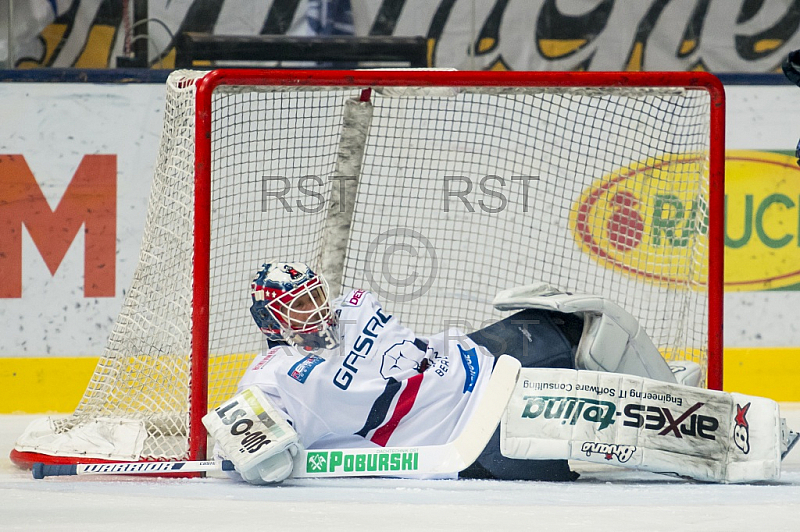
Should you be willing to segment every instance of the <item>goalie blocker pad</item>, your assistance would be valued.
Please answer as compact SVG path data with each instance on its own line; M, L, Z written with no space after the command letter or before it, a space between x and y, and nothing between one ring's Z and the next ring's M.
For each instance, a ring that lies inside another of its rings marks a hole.
M777 403L765 398L695 388L627 375L560 369L523 368L501 423L501 452L506 457L520 459L570 459L601 463L707 481L731 483L779 479L782 444L780 411Z
M250 386L201 418L203 423L227 459L231 461L244 480L252 484L262 484L282 481L293 472L293 457L299 449L299 438L296 432L272 405L262 391L257 386Z

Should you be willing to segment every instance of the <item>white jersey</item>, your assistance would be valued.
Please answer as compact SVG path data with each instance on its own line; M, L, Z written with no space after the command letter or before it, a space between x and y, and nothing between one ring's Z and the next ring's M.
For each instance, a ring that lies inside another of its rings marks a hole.
M425 339L418 338L395 318L385 312L372 294L362 290L351 291L338 305L340 345L332 350L321 349L310 352L291 346L275 346L257 356L240 381L240 390L252 385L258 386L285 415L299 435L301 444L307 448L332 448L378 446L416 446L442 444L455 438L474 410L491 373L495 357L454 328Z

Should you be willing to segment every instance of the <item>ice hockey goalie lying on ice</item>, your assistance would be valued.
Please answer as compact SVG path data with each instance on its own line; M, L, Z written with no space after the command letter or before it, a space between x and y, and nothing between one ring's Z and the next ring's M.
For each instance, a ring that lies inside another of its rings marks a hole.
M497 357L510 354L522 365L501 423L476 460L457 475L463 478L564 481L576 479L566 460L587 460L711 481L737 482L773 479L780 474L780 460L798 437L783 425L777 404L766 399L694 388L700 374L698 365L682 364L681 385L635 318L613 303L596 296L567 294L542 284L501 292L493 302L498 309L517 311L488 327L466 334L453 328L423 339L382 308L372 293L357 289L330 303L327 284L305 264L274 262L263 266L252 283L252 316L267 340L268 348L254 359L239 384L239 394L203 418L216 443L216 455L232 460L243 479L255 484L278 482L291 476L296 450L320 448L415 447L445 444L458 436L479 405ZM257 443L244 429L256 423L272 427L270 440Z

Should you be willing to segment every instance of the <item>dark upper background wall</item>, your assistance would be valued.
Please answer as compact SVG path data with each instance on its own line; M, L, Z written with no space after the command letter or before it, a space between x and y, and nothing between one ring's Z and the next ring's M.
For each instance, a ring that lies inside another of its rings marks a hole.
M781 61L789 51L800 48L800 0L477 0L149 0L6 0L12 3L0 7L0 41L6 43L8 6L13 7L13 63L16 68L59 67L98 68L116 67L118 57L146 56L147 67L174 69L177 40L184 31L213 35L293 35L422 36L426 41L429 65L467 69L558 70L708 70L713 72L757 73L778 72ZM0 61L7 60L7 47L0 43ZM144 27L140 24L142 4L146 6Z

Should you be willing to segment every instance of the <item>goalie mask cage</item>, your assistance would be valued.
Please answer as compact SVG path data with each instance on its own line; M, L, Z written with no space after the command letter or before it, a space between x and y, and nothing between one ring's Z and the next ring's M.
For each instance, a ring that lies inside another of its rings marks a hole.
M265 341L249 315L251 279L266 260L305 261L324 273L336 293L360 287L374 292L386 308L422 337L453 325L469 332L503 316L490 305L497 291L541 280L572 292L602 294L635 315L667 359L693 359L706 371L708 387L722 388L724 91L716 77L702 72L608 73L405 71L278 71L230 69L208 72L176 71L169 77L164 123L140 257L133 281L100 362L74 414L27 430L11 453L15 463L201 459L206 456L207 437L200 417L235 393L237 381Z

